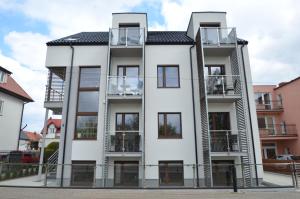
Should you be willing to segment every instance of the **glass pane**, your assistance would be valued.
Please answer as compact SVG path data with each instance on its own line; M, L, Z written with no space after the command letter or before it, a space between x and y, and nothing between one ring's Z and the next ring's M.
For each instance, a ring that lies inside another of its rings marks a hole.
M167 134L170 136L176 136L176 137L181 135L181 127L180 114L167 114Z
M117 131L122 130L123 130L123 127L122 114L117 114L116 117L116 129Z
M159 181L160 185L182 185L183 183L183 163L181 162L159 162Z
M179 82L178 71L178 67L165 67L166 85L166 87L179 87Z
M157 74L158 72L157 76L158 80L157 83L158 81L158 87L163 87L163 67L158 67Z
M97 91L91 91L87 92L79 92L78 107L78 112L98 112L98 107L99 103L98 102L99 92Z
M72 162L73 163L72 168L72 185L79 186L90 186L93 184L94 178L94 166L92 166L96 163L92 162L83 162L85 163ZM83 164L84 165L81 165L79 164Z
M134 77L138 77L139 75L139 68L137 67L126 67L126 72L125 76Z
M77 116L76 134L76 138L81 139L87 139L96 138L97 134L97 121L98 117L96 116Z
M123 130L137 130L138 132L139 128L139 119L138 114L125 114L125 126L124 124L125 129Z
M100 85L100 68L81 68L80 71L80 88L86 88L95 87L99 87Z
M210 69L210 75L224 75L223 72L222 67L220 66L211 66Z
M229 113L227 112L214 112L209 113L209 124L210 130L230 130L230 122Z
M160 136L164 136L165 135L164 128L164 114L159 114L158 117L159 122L158 131L158 135Z
M266 118L258 118L258 127L262 129L266 128L265 119Z

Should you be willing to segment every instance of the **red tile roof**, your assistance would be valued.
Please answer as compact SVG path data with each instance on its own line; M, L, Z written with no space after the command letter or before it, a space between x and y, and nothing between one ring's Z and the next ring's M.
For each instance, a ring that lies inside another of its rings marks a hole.
M25 102L33 102L33 100L22 88L9 74L7 77L7 82L3 83L0 83L0 91L18 98L24 101Z
M49 118L48 121L47 126L52 125L50 124L54 124L57 129L60 129L61 127L61 119L55 119Z
M30 141L38 141L43 137L41 135L35 132L30 132L26 131L24 132L27 137Z

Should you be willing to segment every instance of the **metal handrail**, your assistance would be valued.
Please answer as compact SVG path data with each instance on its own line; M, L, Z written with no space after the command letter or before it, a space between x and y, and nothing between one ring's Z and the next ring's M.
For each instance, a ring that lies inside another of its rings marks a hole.
M207 87L206 91L208 95L241 95L241 84L240 75L207 75L205 76L206 86Z

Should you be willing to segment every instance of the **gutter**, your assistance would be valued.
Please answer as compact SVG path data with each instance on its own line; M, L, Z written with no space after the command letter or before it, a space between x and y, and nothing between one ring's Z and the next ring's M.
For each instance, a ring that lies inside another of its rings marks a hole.
M253 151L254 161L255 169L256 183L257 187L259 184L258 179L257 166L255 150L255 146L254 142L253 133L252 123L250 107L249 99L249 95L247 84L247 79L245 67L244 57L243 48L244 48L246 44L244 43L243 42L241 49L241 53L243 69L245 84L247 86L245 86L247 97L247 102L249 118L251 134L251 138Z
M192 94L193 113L194 132L195 142L195 147L196 163L196 169L197 187L199 187L199 178L198 171L199 173L198 168L198 153L197 138L196 123L195 108L194 91L193 74L192 60L192 56L191 52L192 48L196 45L193 44L193 46L191 46L189 50L190 60L190 68L191 78Z
M68 97L67 102L66 119L65 127L64 138L63 150L62 159L62 168L61 177L60 186L63 187L64 168L65 161L66 141L67 136L68 122L69 111L70 101L71 85L73 69L74 53L74 48L71 44L70 47L72 51L71 59L70 74L69 80Z

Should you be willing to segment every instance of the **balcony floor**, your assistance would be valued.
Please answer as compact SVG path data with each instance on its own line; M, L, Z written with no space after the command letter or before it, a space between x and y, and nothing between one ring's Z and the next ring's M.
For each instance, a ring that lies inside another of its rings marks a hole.
M230 102L228 103L234 102L240 99L241 99L241 95L207 95L207 101L213 103L226 103Z
M230 157L241 156L245 156L249 155L245 152L210 152L210 155L214 157Z
M106 152L105 155L107 157L140 157L142 156L142 152Z

